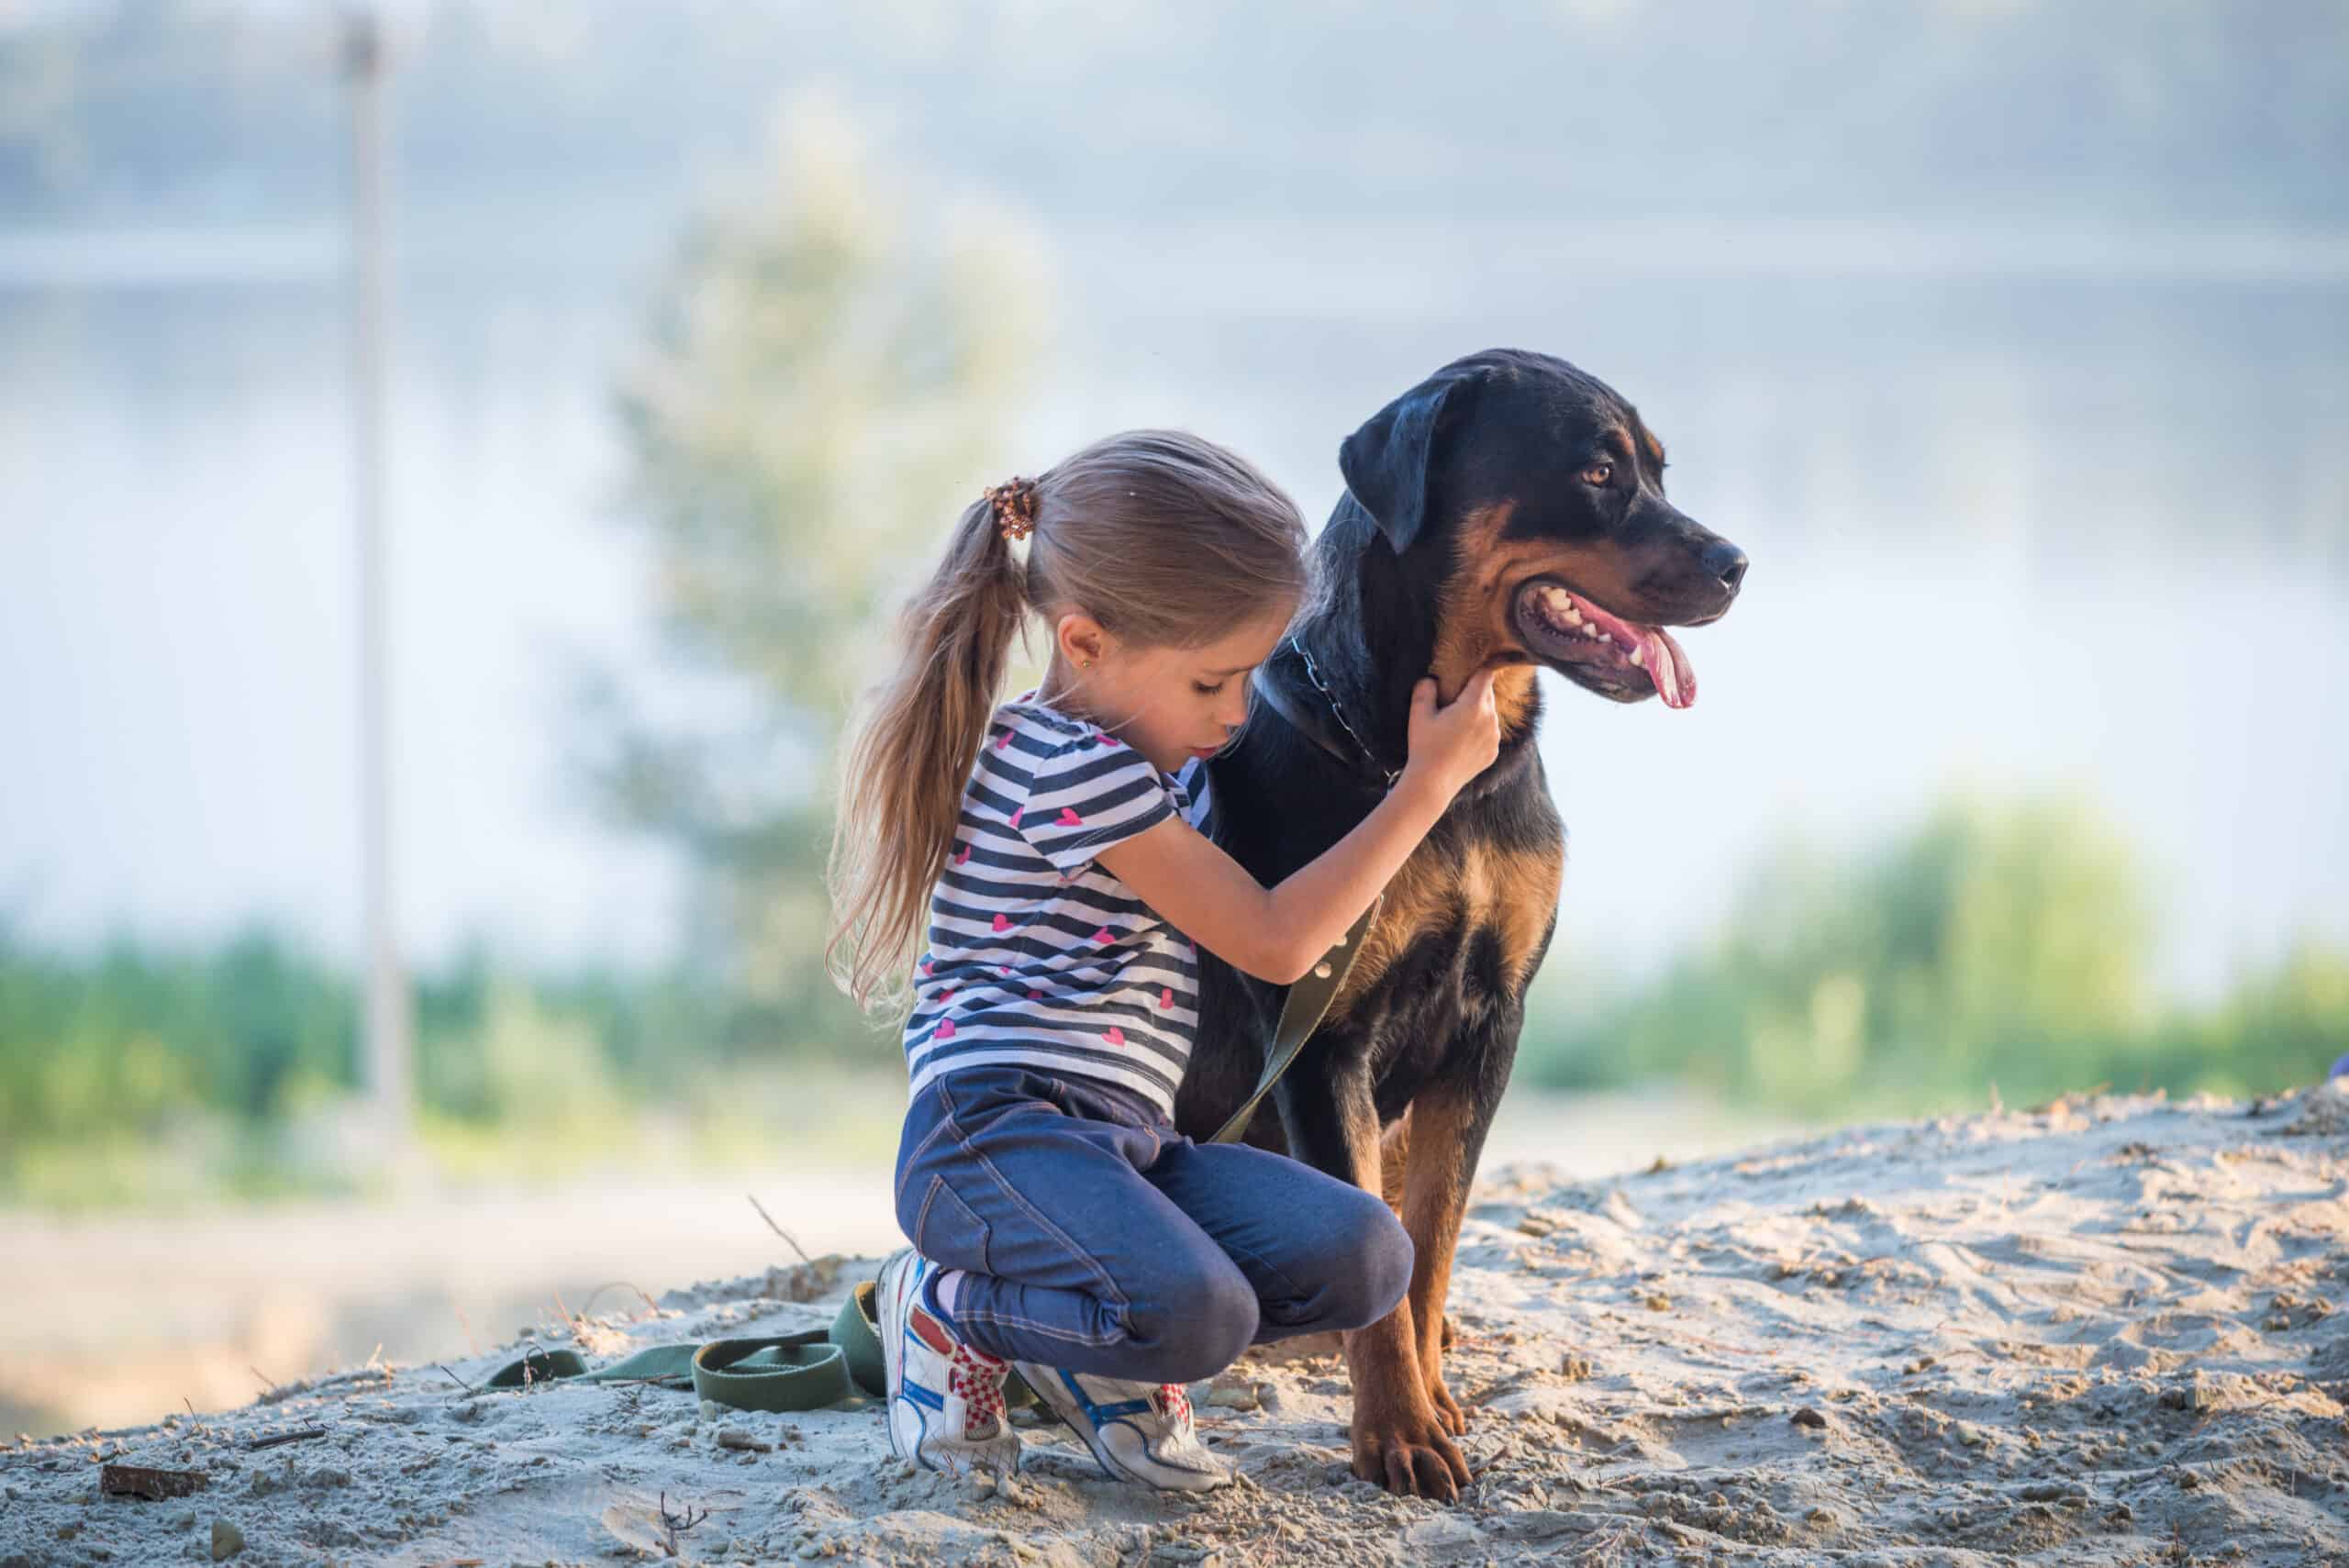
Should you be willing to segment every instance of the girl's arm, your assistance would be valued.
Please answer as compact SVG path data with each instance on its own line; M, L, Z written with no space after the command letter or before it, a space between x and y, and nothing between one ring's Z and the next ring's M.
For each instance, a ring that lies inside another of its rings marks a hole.
M1289 984L1300 979L1370 905L1442 814L1458 790L1494 761L1499 733L1489 671L1473 677L1449 706L1436 708L1433 681L1422 680L1413 693L1407 764L1388 795L1338 843L1270 889L1180 817L1170 817L1102 851L1098 861L1163 919L1234 967L1272 984Z

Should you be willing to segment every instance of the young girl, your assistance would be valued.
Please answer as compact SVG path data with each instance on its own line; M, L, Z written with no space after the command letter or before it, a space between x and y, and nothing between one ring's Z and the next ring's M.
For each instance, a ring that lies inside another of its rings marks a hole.
M888 1260L878 1279L892 1451L930 1468L1016 1467L1021 1443L1003 1418L1008 1364L1081 1434L1108 1473L1163 1488L1207 1489L1230 1476L1197 1440L1181 1385L1214 1374L1254 1342L1376 1322L1402 1297L1413 1265L1409 1240L1380 1196L1252 1146L1193 1143L1170 1123L1197 1020L1197 945L1267 982L1293 984L1345 932L1498 744L1489 678L1439 712L1431 679L1414 694L1408 767L1372 815L1320 858L1268 890L1199 832L1205 767L1246 717L1248 672L1275 649L1306 587L1305 531L1294 504L1237 456L1185 433L1136 430L1090 446L1035 479L996 487L964 512L936 576L904 614L904 654L848 753L831 870L838 923L827 953L837 979L863 1003L888 995L918 951L904 1038L913 1092L895 1174L897 1218L915 1247ZM1051 660L1037 690L996 706L1011 640L1030 610L1051 629Z

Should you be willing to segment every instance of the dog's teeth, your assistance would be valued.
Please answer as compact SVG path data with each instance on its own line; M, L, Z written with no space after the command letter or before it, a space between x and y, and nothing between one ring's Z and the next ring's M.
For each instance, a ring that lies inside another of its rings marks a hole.
M1570 626L1579 626L1583 624L1584 618L1580 613L1569 606L1564 614L1565 622Z
M1634 647L1630 653L1628 662L1634 666L1643 666L1644 655L1644 649L1640 647Z

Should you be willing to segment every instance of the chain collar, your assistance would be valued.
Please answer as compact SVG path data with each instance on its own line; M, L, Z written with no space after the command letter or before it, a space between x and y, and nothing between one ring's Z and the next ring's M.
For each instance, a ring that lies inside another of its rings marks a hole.
M1379 762L1375 753L1351 723L1341 702L1320 675L1310 655L1292 633L1287 641L1303 662L1309 680L1321 695L1337 722L1370 767L1383 776L1387 788L1392 789L1400 776L1400 770L1385 768Z

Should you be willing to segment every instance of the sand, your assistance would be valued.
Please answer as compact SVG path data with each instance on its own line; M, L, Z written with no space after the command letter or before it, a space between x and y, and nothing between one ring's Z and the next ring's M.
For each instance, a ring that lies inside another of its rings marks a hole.
M1002 1486L910 1472L888 1458L874 1407L778 1417L729 1412L662 1389L557 1384L494 1396L462 1387L518 1353L519 1341L438 1366L371 1364L280 1389L242 1408L0 1449L0 1565L213 1561L217 1521L241 1564L823 1561L897 1565L1297 1563L2349 1563L2349 1314L2332 1310L2349 1287L2349 1090L2336 1084L2264 1103L2096 1096L2026 1112L1878 1126L1614 1178L1567 1180L1538 1162L1502 1166L1478 1185L1455 1271L1451 1386L1469 1408L1475 1486L1457 1507L1389 1497L1347 1473L1347 1381L1329 1345L1282 1346L1195 1390L1209 1441L1240 1469L1241 1485L1201 1500L1166 1499L1102 1479L1065 1431L1030 1429L1021 1475ZM777 1271L691 1287L541 1331L603 1361L646 1343L785 1331L829 1320L839 1287L794 1302L806 1276ZM99 1460L206 1473L193 1496L157 1503L98 1496ZM254 1451L254 1439L314 1427L326 1435Z
M890 1174L906 1102L902 1070L895 1077L829 1078L808 1086L822 1112L824 1141L812 1149L807 1127L787 1123L774 1157L724 1166L685 1165L635 1145L597 1169L532 1180L466 1179L427 1170L415 1181L358 1195L76 1212L0 1207L6 1332L0 1334L0 1438L151 1423L169 1412L239 1405L265 1387L378 1358L406 1364L488 1350L499 1336L539 1318L618 1307L684 1280L760 1273L787 1252L748 1199L785 1222L809 1254L881 1252L899 1243ZM1679 1092L1558 1095L1521 1084L1508 1095L1486 1145L1487 1165L1541 1157L1576 1177L1727 1153L1765 1140L1821 1130Z

